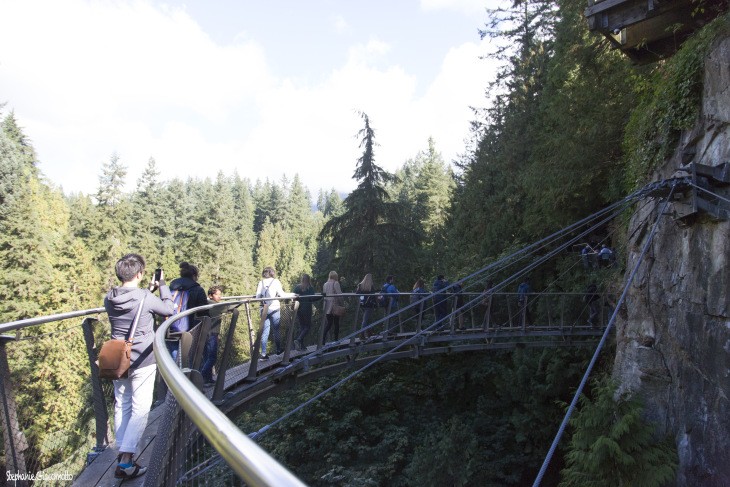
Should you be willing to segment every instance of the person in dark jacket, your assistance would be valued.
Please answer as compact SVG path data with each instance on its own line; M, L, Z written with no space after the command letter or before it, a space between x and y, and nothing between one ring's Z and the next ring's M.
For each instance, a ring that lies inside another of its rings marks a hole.
M299 333L294 341L294 345L297 350L303 351L305 347L304 341L312 325L313 302L322 299L322 295L315 295L315 290L311 283L311 277L307 274L302 274L300 282L294 289L294 294L298 295L299 306L297 310L297 317L299 324Z
M213 370L218 356L219 338L223 308L220 307L210 310L211 326L208 337L205 344L202 363L200 371L205 383L210 384L214 383L213 376ZM216 304L220 302L222 297L222 286L217 285L208 288L208 304Z
M105 299L104 304L111 326L112 339L127 339L139 306L142 305L134 336L129 338L133 341L130 369L126 378L114 380L115 408L114 420L117 446L119 451L118 464L115 470L115 478L126 479L136 477L145 473L146 469L134 461L134 456L137 452L138 444L146 426L148 414L152 403L155 379L156 365L153 353L153 333L154 315L167 316L174 313L174 305L169 288L165 285L164 274L161 273L158 281L150 280L149 289L138 288L143 278L145 266L144 258L137 254L127 254L116 263L115 270L122 285L111 289ZM150 292L159 287L160 299Z
M377 306L377 300L375 295L374 297L375 290L373 282L373 278L371 273L367 273L361 282L357 284L356 293L360 295L359 300L359 305L363 312L361 323L361 329L364 330L362 337L364 339L370 338L373 333L369 326L372 312Z
M180 277L173 280L170 284L170 290L174 298L178 293L187 292L187 305L181 309L177 310L172 314L208 304L206 293L202 286L197 282L198 278L198 268L186 262L181 262L179 266L180 270ZM190 320L183 320L186 324L181 326L174 323L170 329L176 332L182 332L187 331L197 325L201 317L209 315L208 311L203 312L192 315ZM179 347L179 340L176 339L167 341L168 348L174 360L177 360L177 354Z

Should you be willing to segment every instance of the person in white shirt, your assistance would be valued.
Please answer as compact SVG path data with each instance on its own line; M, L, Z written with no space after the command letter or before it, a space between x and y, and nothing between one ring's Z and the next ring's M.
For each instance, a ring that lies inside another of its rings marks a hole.
M262 306L262 313L266 304L269 304L261 338L261 359L268 360L267 349L267 343L272 326L273 328L276 354L283 354L282 338L280 335L280 299L268 299L261 302ZM265 267L262 273L262 279L258 284L256 296L258 298L296 297L296 295L285 292L280 281L276 278L276 274L273 267Z

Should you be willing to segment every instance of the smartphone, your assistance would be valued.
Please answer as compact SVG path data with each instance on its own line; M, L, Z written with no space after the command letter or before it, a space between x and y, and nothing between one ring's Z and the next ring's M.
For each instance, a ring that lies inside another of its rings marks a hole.
M155 271L154 278L154 282L159 282L159 281L161 278L162 274L162 270L161 268L157 268Z

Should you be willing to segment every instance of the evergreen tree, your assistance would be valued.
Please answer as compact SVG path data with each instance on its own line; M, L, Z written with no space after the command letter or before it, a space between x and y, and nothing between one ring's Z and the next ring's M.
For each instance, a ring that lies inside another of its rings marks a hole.
M131 204L132 224L131 239L132 249L144 256L147 261L148 266L152 267L162 263L162 244L164 233L164 227L168 212L167 202L160 199L161 186L158 180L159 175L154 158L150 158L144 172L138 181L136 191L132 196Z
M674 480L677 463L677 454L670 437L662 440L656 438L655 427L642 419L643 406L636 399L623 396L616 398L616 387L609 379L593 380L593 400L584 395L580 399L580 407L569 423L575 430L572 436L566 457L567 466L562 472L562 487L591 487L632 486L660 487Z
M395 177L376 164L374 155L375 141L375 133L366 114L361 113L365 126L358 134L361 140L360 146L363 150L362 156L358 159L353 178L358 181L358 186L344 201L344 211L341 215L332 217L325 223L319 237L324 240L329 239L335 254L335 266L339 268L340 274L354 280L369 272L392 273L398 262L408 258L416 236L415 232L402 224L399 218L400 208L397 202L391 202L385 184L395 181Z
M444 233L455 185L454 175L444 162L442 156L436 149L434 140L429 137L427 150L419 152L415 158L408 160L396 174L400 182L393 186L392 193L398 195L398 200L404 210L400 219L411 228L416 229L420 238L408 274L409 281L425 276L431 276L440 273L444 264L444 249L449 236Z
M212 199L207 204L209 211L209 217L206 223L205 239L210 241L210 253L201 265L213 284L219 284L224 286L227 294L238 295L245 293L250 282L250 267L244 264L250 260L250 254L244 251L237 234L235 208L232 186L222 173L219 173L213 189Z
M98 211L94 213L97 218L89 228L91 241L95 245L92 249L98 267L104 275L104 286L108 288L116 284L117 280L113 270L116 260L127 252L129 248L128 242L131 232L131 206L129 200L123 192L127 170L116 153L111 156L108 163L103 164L96 196Z

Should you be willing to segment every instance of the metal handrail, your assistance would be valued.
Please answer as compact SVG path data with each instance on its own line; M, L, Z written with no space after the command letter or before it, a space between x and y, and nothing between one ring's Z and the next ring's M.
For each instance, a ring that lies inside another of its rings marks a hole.
M185 311L165 320L158 329L155 335L153 348L159 371L169 388L184 411L201 432L232 468L248 485L272 487L285 486L297 487L306 485L246 435L202 393L197 388L178 367L170 355L165 344L165 335L171 324L181 317L203 310L223 305L222 304L204 306ZM244 304L243 301L233 304Z
M63 313L41 317L18 320L2 324L0 324L0 334L11 331L27 327L68 319L96 314L106 313L105 308L96 308Z

